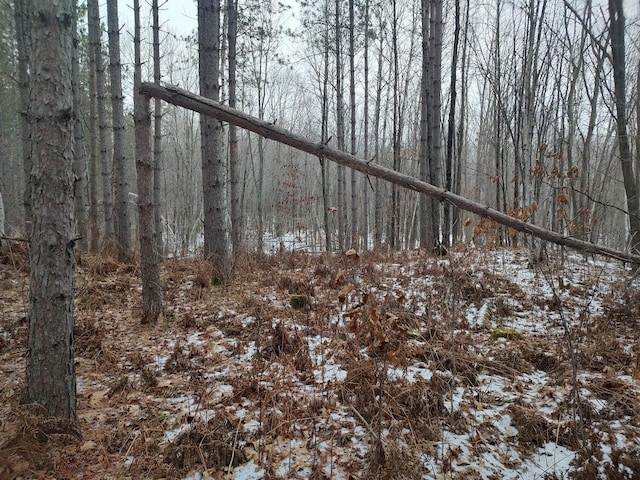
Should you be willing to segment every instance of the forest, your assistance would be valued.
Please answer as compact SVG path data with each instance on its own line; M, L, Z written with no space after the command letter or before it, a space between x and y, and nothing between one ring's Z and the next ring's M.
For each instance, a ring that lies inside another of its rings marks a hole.
M0 123L0 478L351 479L529 478L630 479L640 476L640 315L637 268L640 263L640 12L631 0L501 0L314 0L151 0L7 0L0 3Z

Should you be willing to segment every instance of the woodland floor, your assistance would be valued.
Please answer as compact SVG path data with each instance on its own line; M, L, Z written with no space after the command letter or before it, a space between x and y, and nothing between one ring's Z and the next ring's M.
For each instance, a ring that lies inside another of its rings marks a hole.
M211 286L209 264L200 260L166 260L161 267L167 311L156 325L140 325L140 277L138 269L103 256L83 255L76 277L76 362L81 440L65 424L41 417L36 407L22 404L28 299L28 254L17 245L3 243L0 250L0 479L129 479L154 478L181 479L445 479L640 478L640 293L632 272L620 265L558 252L531 268L524 250L456 249L443 258L417 253L367 253L357 256L316 256L292 252L271 256L246 256L238 262L235 281L229 286ZM308 301L299 311L290 306L291 295L307 295Z

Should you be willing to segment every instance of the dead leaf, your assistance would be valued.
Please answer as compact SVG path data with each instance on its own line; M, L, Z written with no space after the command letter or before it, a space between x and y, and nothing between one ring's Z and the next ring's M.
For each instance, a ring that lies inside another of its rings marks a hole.
M92 441L93 440L89 440L87 441L86 441L81 445L80 450L83 452L92 450L96 449L97 445L96 442Z
M107 388L108 389L99 390L95 391L91 396L89 401L92 406L96 406L100 404L107 398L108 394L111 390Z
M340 291L338 295L338 299L340 303L344 303L348 294L353 291L355 287L354 286L353 284L348 284L343 287Z

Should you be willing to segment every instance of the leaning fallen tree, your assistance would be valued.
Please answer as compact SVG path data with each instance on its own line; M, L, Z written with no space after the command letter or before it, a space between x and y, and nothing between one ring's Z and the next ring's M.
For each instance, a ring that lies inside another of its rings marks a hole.
M334 162L369 175L383 179L403 187L447 202L459 208L493 220L510 228L556 244L562 245L583 252L601 255L622 261L640 265L640 256L564 235L512 217L507 214L412 177L374 163L361 160L355 156L333 148L323 143L316 143L269 122L262 120L175 86L163 86L152 83L142 83L140 92L154 98L159 98L168 102L221 120L253 132L264 137L290 146L297 149Z

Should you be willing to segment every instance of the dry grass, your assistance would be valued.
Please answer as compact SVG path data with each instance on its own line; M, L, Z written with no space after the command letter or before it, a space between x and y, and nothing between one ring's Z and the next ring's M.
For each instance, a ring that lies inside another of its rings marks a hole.
M357 259L338 256L311 256L295 251L272 257L245 253L235 262L233 281L215 286L211 264L202 260L168 259L161 268L168 314L155 326L139 325L139 272L135 266L119 263L107 255L84 255L78 269L75 325L81 441L69 425L58 424L20 405L25 340L25 248L2 245L0 252L4 314L0 319L1 391L7 406L0 410L0 478L69 478L80 475L96 478L182 478L196 469L220 479L248 460L265 469L265 478L331 478L336 467L354 478L424 478L424 455L432 457L453 479L462 450L440 444L445 429L463 435L476 430L489 442L498 432L491 423L473 424L473 409L483 401L507 402L482 393L483 378L492 375L513 383L511 392L519 392L522 375L545 372L551 389L572 389L571 358L564 336L525 332L520 340L492 340L489 326L468 326L463 312L488 304L488 321L509 328L513 318L524 312L578 312L572 331L579 371L590 374L577 386L592 393L592 399L565 397L554 414L544 416L527 400L510 401L505 410L517 431L513 445L526 456L549 441L584 452L575 478L586 478L601 466L609 478L623 478L623 467L637 475L640 467L632 448L613 448L608 465L598 464L598 452L583 425L601 428L614 421L638 425L640 404L627 376L638 372L638 354L629 346L638 340L638 296L632 291L602 293L603 314L580 316L579 311L597 286L596 282L566 288L556 295L533 297L495 267L481 266L458 247L456 257L448 262L417 254L362 253ZM480 393L453 412L450 407L454 390ZM291 294L308 295L308 308L294 311L288 303ZM409 378L409 368L419 364L433 373L429 379ZM415 281L419 275L430 281L418 290ZM334 376L328 365L341 369L343 377ZM291 465L286 473L277 467L285 462ZM598 400L607 404L603 410L594 407ZM490 448L477 443L477 454Z

